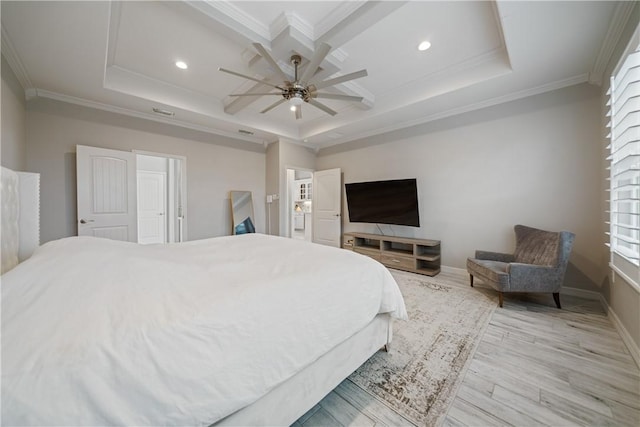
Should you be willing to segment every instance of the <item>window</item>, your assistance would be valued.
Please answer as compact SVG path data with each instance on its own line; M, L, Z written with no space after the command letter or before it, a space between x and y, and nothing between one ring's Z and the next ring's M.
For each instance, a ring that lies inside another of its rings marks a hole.
M613 268L637 284L637 272L640 265L640 47L637 42L611 77L609 93L609 110L610 146L611 153L609 157L610 163L610 233L611 263Z

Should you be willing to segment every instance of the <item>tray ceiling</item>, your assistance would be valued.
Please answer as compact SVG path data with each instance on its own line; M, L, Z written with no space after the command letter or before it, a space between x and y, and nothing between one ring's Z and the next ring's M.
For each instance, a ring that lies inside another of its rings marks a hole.
M101 2L2 2L2 51L26 89L27 96L51 98L265 144L283 138L318 149L512 99L587 81L598 82L597 68L609 58L600 49L612 36L610 27L625 17L622 3L612 2L543 2L327 1L281 2L257 1ZM333 48L321 64L317 79L326 79L367 68L368 76L337 85L322 91L364 97L361 102L321 100L339 114L333 117L310 105L303 104L303 118L297 121L285 103L264 114L259 111L279 100L278 96L234 98L227 95L270 87L218 71L219 66L279 85L278 76L251 44L261 42L287 74L294 74L289 59L293 53L303 57L301 70L321 42ZM422 52L416 48L423 39L431 42L431 48ZM153 113L154 107L175 113L169 118ZM184 71L174 65L179 59L189 64ZM254 135L238 134L238 129L249 131Z

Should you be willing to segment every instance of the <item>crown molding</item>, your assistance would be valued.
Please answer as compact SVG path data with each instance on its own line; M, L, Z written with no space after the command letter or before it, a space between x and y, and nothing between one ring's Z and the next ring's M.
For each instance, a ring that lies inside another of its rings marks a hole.
M245 141L261 145L266 141L262 139L253 138L234 133L186 122L176 119L159 116L148 113L144 113L129 109L108 104L98 102L37 88L31 88L27 91L27 100L31 100L37 98L45 98L89 108L100 110L161 123L221 136Z
M618 43L628 21L635 6L635 2L631 1L623 1L618 3L615 9L606 34L592 68L589 74L589 83L602 86L605 70L610 61L616 46Z
M483 101L462 106L412 120L398 122L393 125L375 129L355 135L321 144L322 149L356 140L374 136L412 127L434 121L501 104L560 89L578 84L588 82L588 74L585 73L539 86L515 92Z
M5 26L1 26L1 47L2 55L4 56L19 82L24 90L31 88L33 85L29 77L28 73L14 47L5 29Z

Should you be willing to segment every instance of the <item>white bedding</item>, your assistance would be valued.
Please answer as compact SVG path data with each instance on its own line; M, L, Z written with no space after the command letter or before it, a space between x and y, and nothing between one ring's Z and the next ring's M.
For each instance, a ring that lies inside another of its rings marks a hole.
M208 425L249 404L361 329L378 313L388 312L394 317L406 319L405 305L394 279L381 264L355 253L296 240L253 234L168 245L141 245L87 237L68 238L44 244L29 260L2 276L2 424L59 425Z

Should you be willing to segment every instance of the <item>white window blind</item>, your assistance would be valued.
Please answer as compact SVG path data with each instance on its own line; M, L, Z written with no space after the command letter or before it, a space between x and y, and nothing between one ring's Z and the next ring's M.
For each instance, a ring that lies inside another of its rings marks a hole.
M610 245L612 253L612 262L615 266L620 257L636 266L640 266L640 50L637 49L629 54L619 69L611 78L609 93L609 109L610 146L611 154L609 158L611 163L610 172Z

